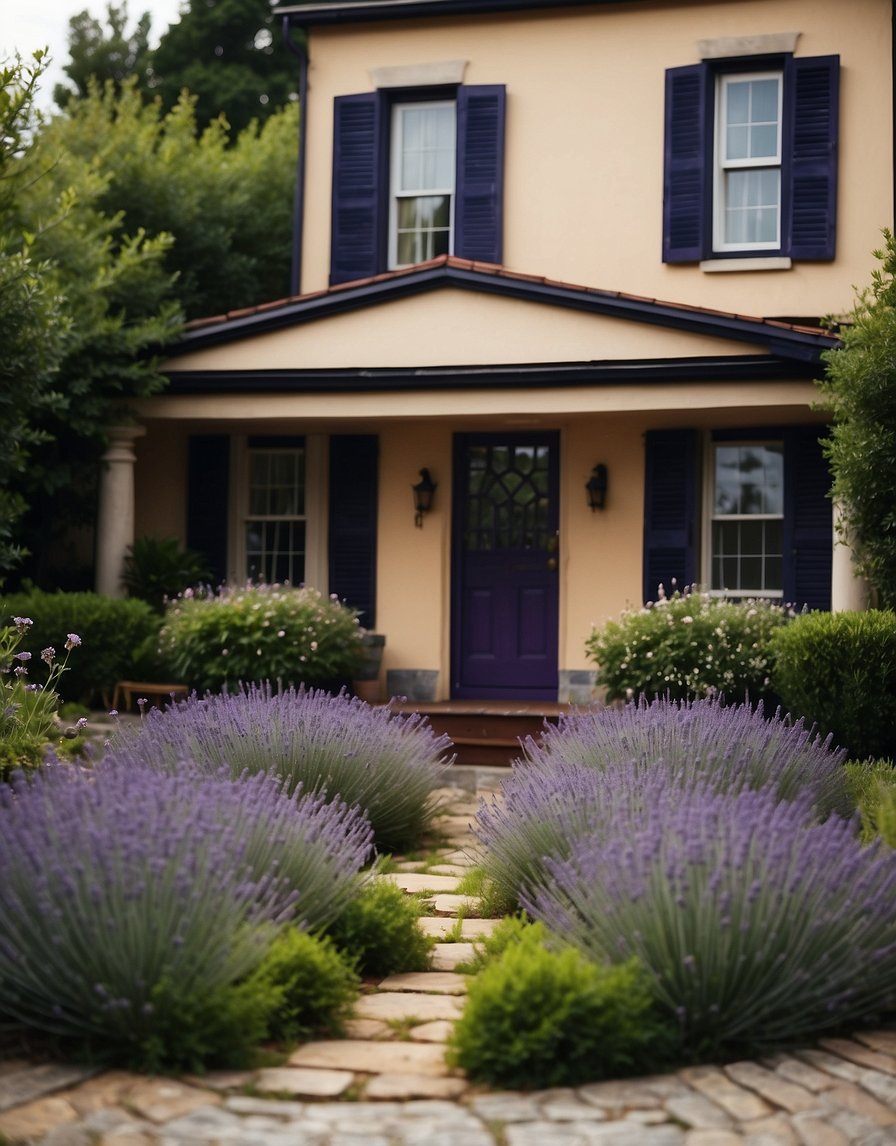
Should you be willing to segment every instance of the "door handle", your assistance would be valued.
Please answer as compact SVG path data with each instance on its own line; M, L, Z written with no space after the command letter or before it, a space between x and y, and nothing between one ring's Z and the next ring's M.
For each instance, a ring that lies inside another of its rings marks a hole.
M556 558L552 556L546 561L546 566L549 571L554 571L558 568L558 563Z

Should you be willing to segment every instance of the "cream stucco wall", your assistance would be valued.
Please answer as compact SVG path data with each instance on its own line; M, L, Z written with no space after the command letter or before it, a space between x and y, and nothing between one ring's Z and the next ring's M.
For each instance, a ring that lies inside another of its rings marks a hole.
M553 306L447 287L218 346L177 355L165 362L165 370L220 370L409 367L520 363L606 361L765 353L760 349L729 340L709 338L644 323L584 313Z
M303 291L323 289L328 281L333 98L374 89L371 68L464 60L466 83L507 85L507 125L504 263L514 271L749 314L778 315L843 313L852 303L854 285L868 282L881 228L892 223L891 6L883 0L734 0L726 2L596 4L593 8L400 23L353 25L311 31ZM697 62L699 40L796 31L798 57L839 54L842 61L837 259L832 263L802 263L783 271L707 275L695 266L664 266L661 261L661 236L664 69Z

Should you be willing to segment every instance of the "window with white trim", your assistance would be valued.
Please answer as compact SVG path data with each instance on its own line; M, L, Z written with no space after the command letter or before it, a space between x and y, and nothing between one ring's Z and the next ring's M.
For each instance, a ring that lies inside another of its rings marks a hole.
M456 106L454 101L395 104L392 109L392 139L389 250L389 267L394 268L416 264L454 251L452 239L456 172Z
M709 483L710 517L708 561L710 590L720 595L782 597L783 588L784 488L784 447L781 441L759 442L714 442L709 451Z
M721 252L777 249L781 246L782 158L782 103L783 75L780 71L762 73L721 75L717 78L714 249Z
M249 579L271 583L309 584L327 592L326 461L326 440L321 434L295 437L233 437L232 487L229 567L235 580Z

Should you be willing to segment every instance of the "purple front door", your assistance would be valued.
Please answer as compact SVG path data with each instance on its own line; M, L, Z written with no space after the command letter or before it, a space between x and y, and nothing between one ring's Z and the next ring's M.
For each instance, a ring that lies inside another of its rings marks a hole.
M452 697L475 699L557 700L558 583L558 438L554 432L523 434L472 434L456 436L455 458L452 647Z

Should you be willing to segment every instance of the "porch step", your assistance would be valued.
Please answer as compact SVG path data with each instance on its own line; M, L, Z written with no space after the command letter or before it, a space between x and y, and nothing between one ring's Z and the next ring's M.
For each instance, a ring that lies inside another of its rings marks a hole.
M484 701L453 701L433 702L393 701L390 706L394 712L415 712L426 716L436 735L446 734L451 738L456 754L455 764L498 767L507 767L522 754L521 741L529 736L537 740L544 730L545 722L556 723L560 715L570 709L571 705L554 702Z

